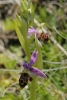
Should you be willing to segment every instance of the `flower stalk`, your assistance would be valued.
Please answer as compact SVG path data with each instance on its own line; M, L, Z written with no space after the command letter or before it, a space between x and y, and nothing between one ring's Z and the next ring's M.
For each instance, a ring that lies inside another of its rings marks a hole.
M41 48L38 43L37 38L35 38L36 49L38 50L38 57L35 65L41 70L43 65L42 60L42 55ZM30 96L30 100L35 100L36 94L37 81L37 77L34 77L31 85Z
M33 77L33 80L31 84L30 96L30 100L35 100L36 96L36 91L37 81L37 77Z

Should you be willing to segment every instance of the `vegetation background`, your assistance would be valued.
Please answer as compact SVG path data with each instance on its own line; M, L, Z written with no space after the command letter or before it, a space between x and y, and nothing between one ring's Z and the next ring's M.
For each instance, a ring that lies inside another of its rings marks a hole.
M43 48L42 46L43 60L43 71L47 74L48 78L47 80L43 79L38 79L38 84L36 90L36 100L67 100L67 0L31 0L31 1L33 4L35 11L35 17L39 23L45 23L45 27L47 27L47 33L48 33L50 38L50 42L46 43L43 43L42 41ZM19 5L19 1L17 0L13 1L9 0L0 0L0 100L29 100L30 96L30 82L24 89L20 89L18 82L20 75L21 70L22 68L20 65L21 61L22 63L24 58L25 60L25 54L19 42L14 29L14 25L12 19L15 18L15 12L20 13ZM32 42L32 45L30 46L31 52L34 48L34 44ZM37 25L35 24L34 26L36 27Z

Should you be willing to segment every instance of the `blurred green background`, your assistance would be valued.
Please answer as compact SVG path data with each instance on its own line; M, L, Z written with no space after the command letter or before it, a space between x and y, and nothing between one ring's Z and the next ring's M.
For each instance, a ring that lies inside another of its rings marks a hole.
M43 79L38 79L38 82L36 90L36 100L67 100L67 62L66 64L67 58L67 19L67 0L31 0L31 1L33 4L35 12L35 17L39 22L40 23L45 23L46 28L47 26L47 31L48 33L50 38L50 42L46 43L44 43L42 42L43 64L43 71L47 74L48 78L47 80ZM19 2L15 1L17 2L13 1L12 3L1 3L0 6L0 100L29 100L30 96L30 82L24 89L20 89L18 82L20 75L21 69L20 63L24 61L22 60L27 58L25 58L25 54L22 48L16 35L16 33L14 29L13 19L15 18L16 12L19 14L20 14ZM29 46L32 52L35 47L34 43L33 43ZM51 42L51 37L53 37L54 41L58 41L57 42L56 44L52 41ZM64 50L60 50L60 48L61 47L57 46L57 43L60 44L63 49ZM51 36L49 33L49 32L51 32ZM36 27L36 24L33 25ZM12 0L8 0L10 1ZM55 62L57 63L54 63Z

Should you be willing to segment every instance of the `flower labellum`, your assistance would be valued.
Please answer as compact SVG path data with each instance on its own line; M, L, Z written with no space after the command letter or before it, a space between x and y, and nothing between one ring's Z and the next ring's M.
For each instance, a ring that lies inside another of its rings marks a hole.
M34 79L27 73L21 73L21 75L19 79L19 84L21 88L23 88L27 85L30 80L30 82Z
M36 61L38 55L38 51L34 51L31 56L31 58L29 63L25 62L24 63L23 65L24 69L28 70L31 74L37 76L41 78L47 78L47 76L40 70L38 68L32 67Z

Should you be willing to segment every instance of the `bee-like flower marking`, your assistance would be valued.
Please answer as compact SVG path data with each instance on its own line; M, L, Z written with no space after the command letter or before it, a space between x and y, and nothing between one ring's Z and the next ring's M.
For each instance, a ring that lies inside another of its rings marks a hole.
M43 33L43 32L39 35L38 39L44 42L47 42L49 39L49 35L47 33Z
M28 81L32 81L34 79L27 73L21 73L21 75L19 79L19 84L21 88L24 88L28 83Z

